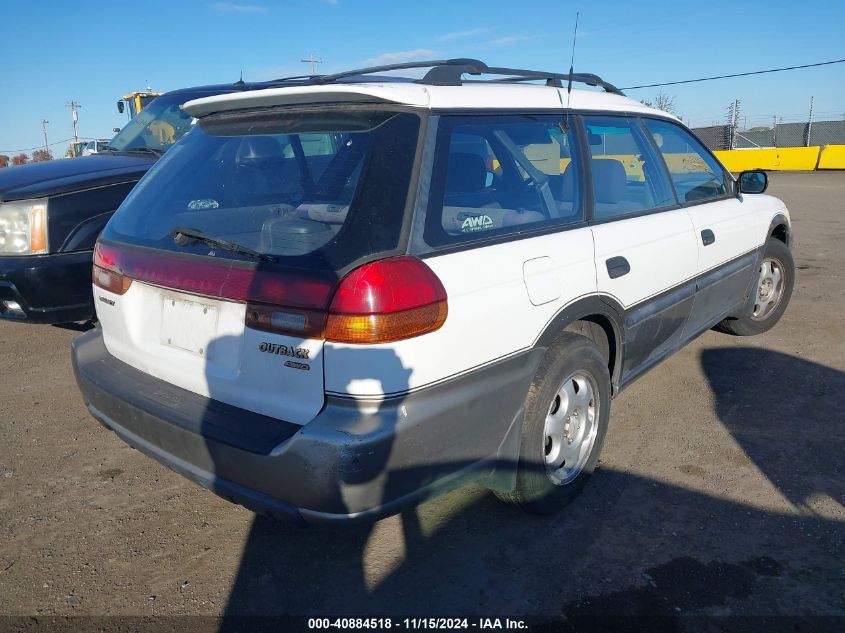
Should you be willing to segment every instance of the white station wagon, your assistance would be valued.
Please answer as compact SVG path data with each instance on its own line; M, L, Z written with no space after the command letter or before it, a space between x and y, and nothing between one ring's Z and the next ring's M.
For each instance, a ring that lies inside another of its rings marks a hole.
M183 106L196 120L191 131L148 172L110 220L96 247L93 280L99 327L74 341L73 362L90 413L127 443L222 496L257 511L312 521L384 516L467 481L480 480L502 498L535 513L556 512L577 494L594 470L607 429L612 396L708 328L744 336L771 329L787 307L794 281L789 214L782 202L764 194L766 174L746 171L736 180L679 120L630 99L598 77L488 67L480 61L463 59L413 63L259 84L244 92L198 99ZM417 67L431 68L420 81L377 73Z

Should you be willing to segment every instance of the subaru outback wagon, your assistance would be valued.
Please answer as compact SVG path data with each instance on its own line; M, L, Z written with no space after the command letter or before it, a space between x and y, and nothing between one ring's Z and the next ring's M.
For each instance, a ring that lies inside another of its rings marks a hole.
M443 60L283 80L266 89L197 99L184 107L198 122L141 180L110 220L96 246L93 286L100 327L76 339L72 351L77 380L92 415L126 442L216 493L257 511L312 521L382 516L470 480L480 480L502 498L539 514L557 511L581 490L595 467L608 426L611 398L636 378L710 327L741 336L771 329L784 312L793 287L789 214L780 200L762 194L767 182L763 172L744 172L737 181L679 120L628 98L598 77L488 67L476 60ZM415 67L431 68L422 80L401 80L372 73ZM572 82L599 88L571 89Z

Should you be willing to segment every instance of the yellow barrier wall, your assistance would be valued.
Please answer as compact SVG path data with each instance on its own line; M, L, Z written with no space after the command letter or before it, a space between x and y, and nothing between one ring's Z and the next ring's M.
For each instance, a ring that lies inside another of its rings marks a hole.
M827 145L821 146L786 148L769 148L734 150L717 150L713 152L730 171L735 173L752 169L798 171L811 171L817 169L845 169L845 145ZM706 171L706 166L696 153L670 153L663 156L671 173L677 173ZM543 172L550 175L561 175L571 159L562 158L557 161L553 155L546 156L534 146L526 146L526 156ZM623 164L627 177L641 181L645 180L639 155L607 155L595 158L616 160ZM493 170L499 169L498 160L493 160Z
M820 146L815 146L809 147L748 149L744 150L725 150L713 152L731 172L739 172L752 169L802 171L811 171L815 169L819 159Z
M845 145L827 145L822 147L818 164L818 169L845 169Z

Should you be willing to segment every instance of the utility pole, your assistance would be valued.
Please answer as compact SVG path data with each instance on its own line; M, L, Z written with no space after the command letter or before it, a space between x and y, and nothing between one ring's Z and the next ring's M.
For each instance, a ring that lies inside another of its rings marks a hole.
M812 125L813 108L814 102L814 98L815 97L811 96L810 103L807 132L807 137L805 146L810 146L810 141Z
M309 63L311 67L311 75L316 77L317 73L316 68L316 64L320 64L323 63L322 58L315 58L313 54L314 53L310 53L308 59L299 60L303 63Z
M74 100L72 100L66 104L66 107L70 107L72 112L72 121L73 129L74 143L78 142L77 126L78 120L78 115L77 110L83 106Z
M736 130L738 126L740 115L740 100L736 99L730 104L727 111L728 127L728 136L727 143L728 149L734 149L735 145Z
M773 114L773 124L772 128L773 132L772 141L772 145L773 147L777 147L777 116Z
M44 148L46 152L49 152L48 147L47 126L50 122L43 118L41 120L41 124L44 136Z
M731 149L735 149L734 148L736 141L737 130L739 122L740 114L740 100L736 99L734 103L734 108L733 131L732 137L733 143Z

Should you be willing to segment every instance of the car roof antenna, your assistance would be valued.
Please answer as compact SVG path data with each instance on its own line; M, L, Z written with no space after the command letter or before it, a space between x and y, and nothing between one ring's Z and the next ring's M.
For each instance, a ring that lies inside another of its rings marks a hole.
M567 89L567 105L566 122L565 124L567 129L569 129L570 103L571 92L573 80L574 68L574 57L580 11L576 11L575 29L574 29L571 53L571 61L570 65Z

